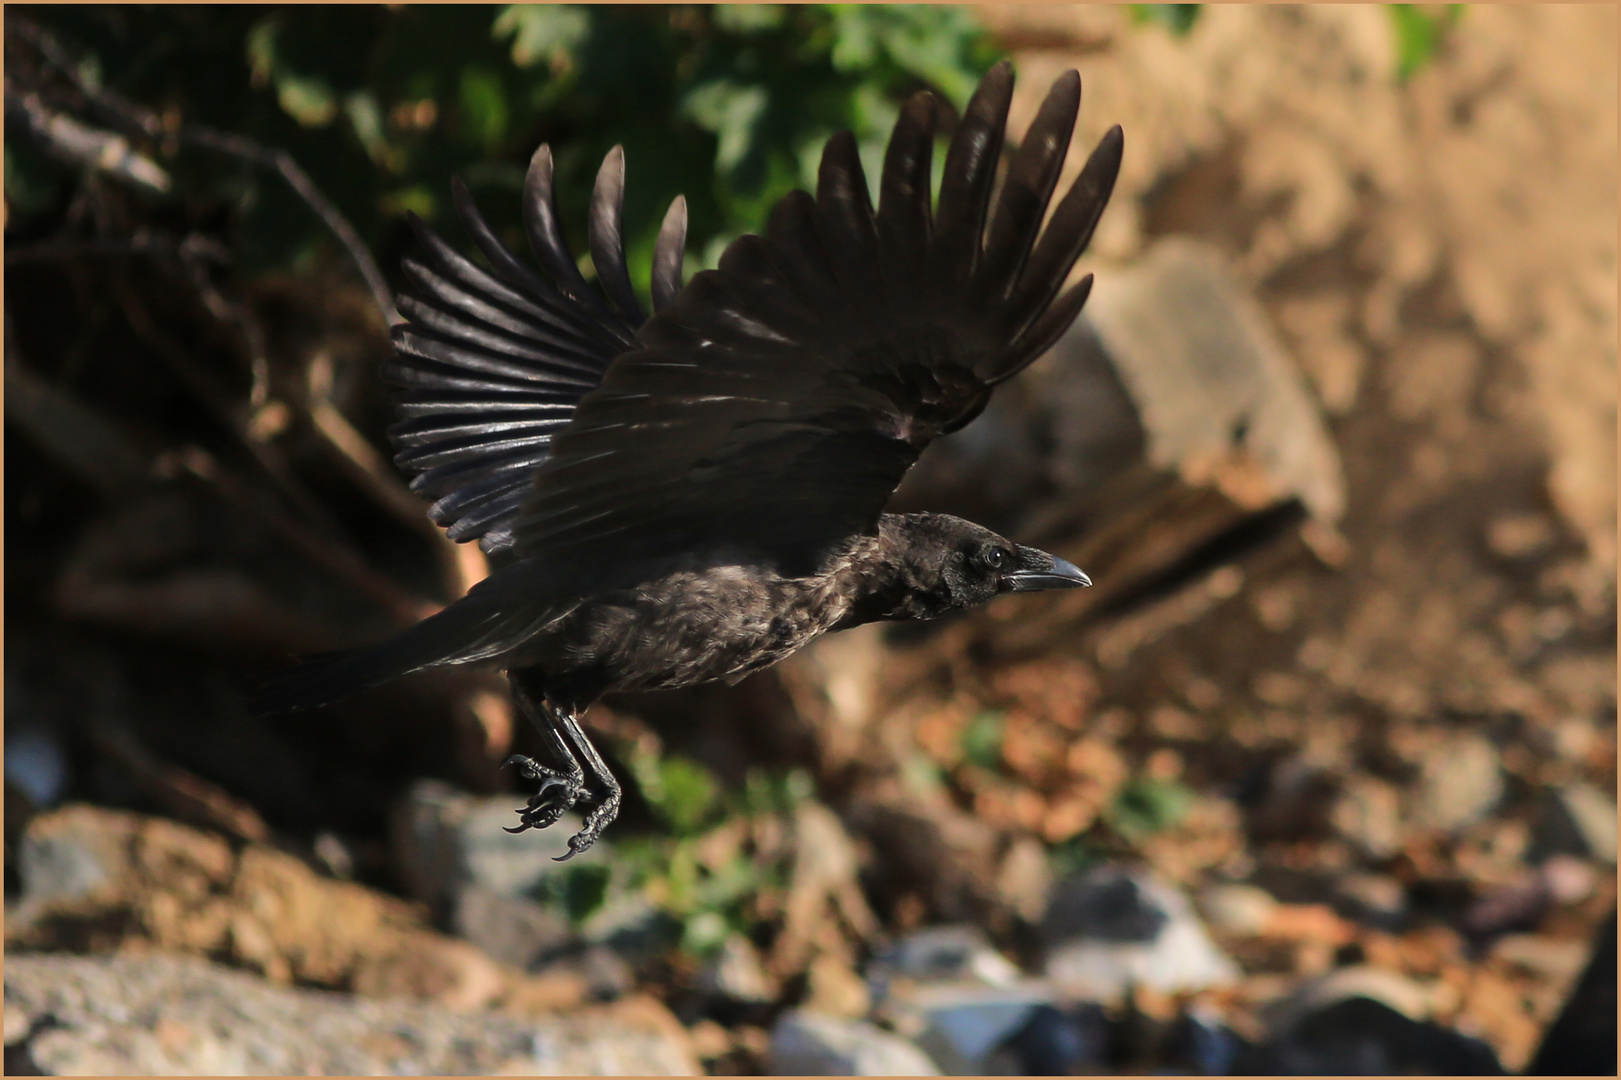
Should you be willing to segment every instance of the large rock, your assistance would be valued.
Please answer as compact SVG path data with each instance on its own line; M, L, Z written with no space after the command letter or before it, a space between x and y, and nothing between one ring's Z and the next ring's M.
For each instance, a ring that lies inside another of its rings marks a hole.
M1114 866L1103 866L1058 884L1041 928L1047 946L1045 972L1054 985L1068 996L1106 1003L1120 1000L1133 984L1168 993L1192 991L1236 981L1238 967L1214 945L1184 894L1138 870Z
M698 1075L701 1071L677 1024L653 1022L622 1011L595 1010L564 1017L524 1019L493 1013L459 1013L416 1003L367 1001L336 993L275 987L255 978L195 959L158 955L87 958L53 955L10 955L5 968L7 1071L29 1068L53 1074L389 1075L518 1073L528 1075Z

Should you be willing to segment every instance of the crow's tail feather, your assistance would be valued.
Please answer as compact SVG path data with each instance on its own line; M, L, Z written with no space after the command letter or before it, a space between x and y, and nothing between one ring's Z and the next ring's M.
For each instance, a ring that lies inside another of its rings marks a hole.
M496 659L521 644L562 612L513 603L514 597L501 595L501 590L476 587L469 595L402 633L376 645L310 657L304 664L275 676L255 690L248 704L251 715L257 716L311 708L329 704L398 677L431 667Z

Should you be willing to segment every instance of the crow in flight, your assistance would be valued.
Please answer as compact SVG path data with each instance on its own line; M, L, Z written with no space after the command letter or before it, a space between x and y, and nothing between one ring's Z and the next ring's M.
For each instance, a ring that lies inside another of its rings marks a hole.
M651 277L652 317L645 315L627 275L621 226L624 155L610 151L595 182L588 232L600 292L585 281L559 229L549 148L538 149L528 173L522 210L542 277L501 246L458 181L453 190L460 218L490 267L483 270L414 219L425 258L403 264L410 285L384 377L397 393L396 458L449 536L503 554L497 569L460 600L385 643L314 660L264 687L255 704L260 713L317 706L407 673L439 665L481 663L506 670L516 702L546 737L557 767L510 757L538 787L513 831L547 827L578 803L594 804L564 859L588 848L618 812L621 790L578 720L601 694L736 680L779 661L820 635L879 620L931 619L1010 593L1091 584L1073 564L948 515L883 513L899 481L929 443L976 418L994 387L1032 363L1072 324L1089 293L1091 275L1059 294L1104 210L1122 158L1122 132L1111 128L1045 223L1079 108L1080 80L1073 70L1058 78L1008 165L992 205L1014 75L1005 61L983 78L949 144L937 205L930 207L936 100L925 90L905 103L886 150L875 213L853 136L841 132L825 144L815 195L795 190L776 204L763 235L745 235L728 245L718 265L681 284L686 204L677 197L658 236Z

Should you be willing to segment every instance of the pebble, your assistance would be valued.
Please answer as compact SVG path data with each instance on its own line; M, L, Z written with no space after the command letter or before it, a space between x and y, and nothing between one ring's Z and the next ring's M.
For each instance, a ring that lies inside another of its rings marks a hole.
M715 955L705 962L696 979L700 989L709 994L732 1001L753 1004L769 1002L776 998L776 992L758 951L744 935L734 933L727 938Z
M1423 760L1413 799L1412 818L1419 827L1454 832L1483 819L1501 800L1504 790L1499 754L1491 742L1482 735L1467 732L1446 740Z

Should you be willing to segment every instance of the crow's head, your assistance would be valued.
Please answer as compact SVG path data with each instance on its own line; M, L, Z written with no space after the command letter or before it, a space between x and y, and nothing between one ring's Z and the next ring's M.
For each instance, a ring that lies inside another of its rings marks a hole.
M933 514L887 515L882 524L880 550L894 576L886 575L883 619L927 619L975 606L1004 593L1088 586L1091 580L1074 565L1049 553L1014 543L981 526L953 516Z

